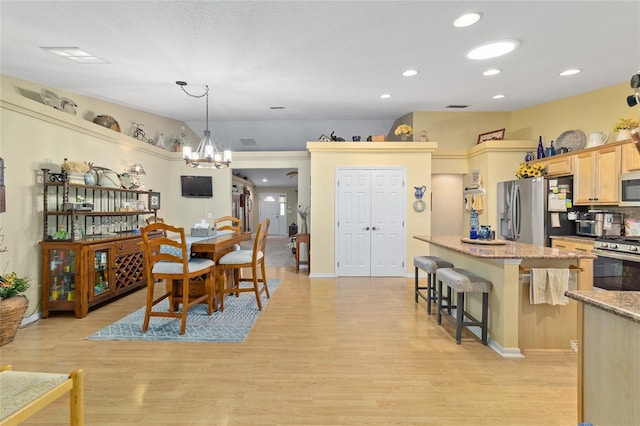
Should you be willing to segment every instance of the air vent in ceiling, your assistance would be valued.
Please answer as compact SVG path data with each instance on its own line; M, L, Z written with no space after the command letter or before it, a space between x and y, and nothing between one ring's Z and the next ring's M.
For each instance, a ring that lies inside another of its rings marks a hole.
M463 109L468 107L468 105L449 105L445 108L459 109Z
M256 140L252 138L246 139L242 139L241 137L240 141L243 146L257 146Z

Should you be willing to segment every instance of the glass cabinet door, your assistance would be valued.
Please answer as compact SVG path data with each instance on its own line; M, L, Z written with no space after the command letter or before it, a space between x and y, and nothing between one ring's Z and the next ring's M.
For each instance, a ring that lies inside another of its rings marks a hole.
M49 250L50 272L48 278L49 297L48 298L50 302L74 301L76 297L76 249L57 248Z
M110 246L103 248L97 248L91 252L92 256L89 258L93 260L93 267L91 275L90 273L92 287L93 289L90 299L93 299L102 295L113 292L113 284L111 278L111 266L112 248Z

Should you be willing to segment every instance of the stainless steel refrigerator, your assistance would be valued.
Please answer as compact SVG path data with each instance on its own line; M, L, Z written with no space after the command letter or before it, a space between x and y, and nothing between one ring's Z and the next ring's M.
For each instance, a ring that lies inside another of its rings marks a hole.
M498 207L498 234L503 239L544 246L551 246L551 241L549 237L553 235L576 235L576 221L568 219L568 212L581 210L570 205L567 209L567 199L572 201L573 193L573 177L564 177L555 179L533 178L499 182L497 187ZM553 211L549 211L549 203L552 203ZM549 187L550 180L554 187ZM565 207L563 212L563 203Z

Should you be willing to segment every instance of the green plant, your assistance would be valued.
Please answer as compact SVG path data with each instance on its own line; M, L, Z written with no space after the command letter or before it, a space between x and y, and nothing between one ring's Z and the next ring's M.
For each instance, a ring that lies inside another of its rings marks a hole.
M0 275L0 299L4 299L16 296L21 294L27 290L29 286L30 279L27 277L19 277L15 272L11 272Z

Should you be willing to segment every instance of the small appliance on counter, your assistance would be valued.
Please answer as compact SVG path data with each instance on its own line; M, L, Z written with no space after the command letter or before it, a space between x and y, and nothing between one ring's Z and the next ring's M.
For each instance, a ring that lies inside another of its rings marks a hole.
M586 212L580 212L576 221L577 225L576 234L582 236L600 237L605 236L619 236L623 234L623 218L621 213L615 213L597 210L590 210Z

